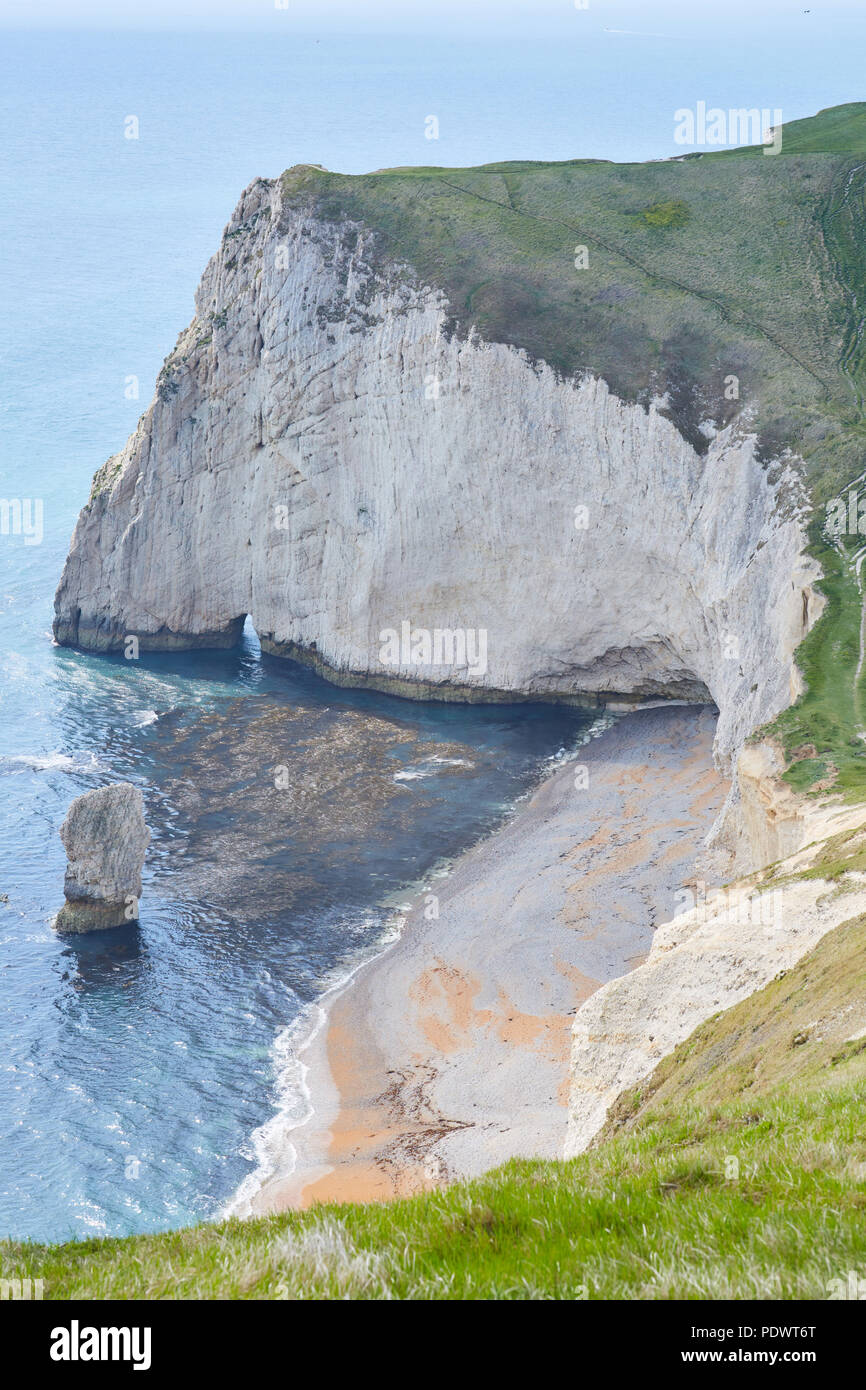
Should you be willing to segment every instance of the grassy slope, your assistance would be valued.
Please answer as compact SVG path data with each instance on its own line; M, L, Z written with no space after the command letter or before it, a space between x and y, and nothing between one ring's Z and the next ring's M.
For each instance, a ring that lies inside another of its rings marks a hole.
M750 999L707 1022L661 1066L640 1092L622 1098L598 1147L572 1162L514 1162L482 1179L384 1206L322 1207L308 1213L194 1228L162 1235L44 1247L0 1244L1 1276L44 1278L46 1298L581 1298L827 1298L829 1281L866 1268L866 1136L861 1097L866 1074L866 1038L847 1040L866 1027L866 921L859 918L829 934L809 957Z
M671 418L697 448L706 446L699 425L708 418L723 426L738 412L758 434L763 457L776 457L787 446L803 456L816 507L811 547L827 573L828 612L800 654L809 692L773 729L788 752L814 741L818 756L794 763L788 779L802 790L830 774L849 797L866 798L866 760L859 734L864 727L866 667L857 680L861 594L852 568L853 542L833 550L820 533L826 503L866 469L866 339L862 309L866 299L866 102L837 107L785 127L781 155L765 156L760 147L634 165L592 161L500 163L473 169L398 169L347 177L301 165L283 176L286 197L331 219L359 221L374 230L381 262L405 262L446 294L457 333L475 325L484 337L513 344L565 373L599 372L624 399L644 402L667 391ZM740 400L725 400L724 379L734 373L740 380ZM590 252L587 270L573 265L578 245Z
M862 599L853 565L853 546L837 549L817 541L812 548L823 567L824 579L820 586L829 603L822 618L798 649L798 660L807 684L806 694L793 706L782 713L766 732L778 738L789 755L804 749L814 749L814 755L792 761L784 777L796 791L807 792L815 782L833 778L833 792L858 801L866 798L866 742L858 736L864 727L863 679L855 679L859 660Z
M789 152L812 152L816 151L866 155L866 102L842 105L824 110L815 118L809 118L787 123L784 127L784 148Z

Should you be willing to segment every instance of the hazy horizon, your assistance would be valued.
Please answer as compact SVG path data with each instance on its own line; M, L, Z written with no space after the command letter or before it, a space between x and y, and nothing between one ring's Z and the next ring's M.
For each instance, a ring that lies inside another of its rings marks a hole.
M317 32L361 33L371 31L463 34L476 31L492 39L505 35L556 33L564 36L606 32L613 41L641 38L670 39L705 31L728 35L741 26L741 40L767 27L798 28L815 38L835 31L843 38L842 25L866 26L861 0L816 0L809 6L787 0L728 0L723 8L697 8L687 0L660 0L650 8L633 0L577 0L472 0L438 0L434 7L425 0L378 0L361 11L347 0L291 0L282 8L280 0L151 0L146 9L118 6L115 0L80 0L72 5L50 0L35 6L28 0L0 0L0 28L44 30L205 31L225 30L262 33Z

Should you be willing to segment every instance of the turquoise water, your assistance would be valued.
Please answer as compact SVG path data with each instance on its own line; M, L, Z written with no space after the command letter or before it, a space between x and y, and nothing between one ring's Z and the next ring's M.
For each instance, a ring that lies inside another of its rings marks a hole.
M120 446L150 398L157 370L191 312L193 287L241 190L251 179L308 159L347 171L421 162L464 164L507 157L645 157L672 154L672 110L695 101L782 106L789 117L861 95L858 49L841 31L821 48L798 33L744 53L741 34L617 44L598 32L578 48L549 38L504 45L494 37L455 38L184 36L2 35L2 111L0 496L42 501L42 543L0 535L0 893L0 1100L0 1233L46 1239L162 1228L214 1214L255 1166L251 1137L275 1104L274 1039L359 951L374 945L400 892L489 829L556 751L575 744L587 722L577 711L437 708L335 690L297 667L263 660L251 631L238 653L98 659L52 647L51 603L73 526L95 468ZM64 859L57 829L74 794L120 777L142 786L152 833L140 927L70 943L55 938L49 920L61 902ZM291 768L289 793L274 788L275 764ZM440 141L424 140L425 117L439 115ZM127 116L138 116L140 139L123 138Z

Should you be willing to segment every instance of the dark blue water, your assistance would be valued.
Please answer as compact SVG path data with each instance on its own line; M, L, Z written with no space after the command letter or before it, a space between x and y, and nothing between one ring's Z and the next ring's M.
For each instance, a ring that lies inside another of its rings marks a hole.
M673 110L696 102L783 107L789 117L862 95L862 16L816 32L781 28L749 43L723 22L666 40L605 37L597 11L578 38L547 35L505 45L495 32L414 37L258 36L0 34L0 381L0 497L39 500L45 512L40 544L0 534L0 894L0 1233L48 1239L159 1228L214 1214L255 1166L250 1137L274 1110L274 1039L357 953L374 946L403 891L487 830L538 775L544 760L579 739L587 720L575 711L414 706L377 695L337 691L300 669L262 660L252 632L238 653L100 660L52 647L51 602L77 513L96 467L121 445L150 398L157 370L191 313L193 288L242 187L304 159L351 172L388 165L588 154L619 158L673 154ZM140 926L69 943L54 936L49 921L61 902L64 859L57 831L72 797L120 777L142 786L152 835ZM439 116L440 141L424 140L425 117ZM127 116L139 117L140 139L123 138ZM289 769L285 789L274 786L274 767Z

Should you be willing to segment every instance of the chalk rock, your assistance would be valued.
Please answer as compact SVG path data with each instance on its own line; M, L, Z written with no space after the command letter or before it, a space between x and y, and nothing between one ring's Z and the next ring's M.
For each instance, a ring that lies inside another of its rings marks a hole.
M58 931L78 933L118 926L137 920L142 868L150 835L145 823L143 800L140 790L128 783L117 783L83 794L72 802L59 832L69 860L64 883L66 902L56 918L55 926Z
M748 734L790 704L801 685L793 654L824 602L812 587L819 568L807 555L794 469L762 466L752 437L735 424L716 434L701 457L657 408L620 401L600 378L565 379L505 344L449 335L444 297L404 267L378 265L365 227L323 222L284 203L279 182L257 181L245 194L198 291L196 316L163 368L155 401L122 451L99 471L77 527L56 600L55 639L93 651L121 651L132 637L141 650L234 646L249 615L267 652L305 660L331 679L429 699L610 701L659 697L713 700L720 709L716 754L726 771ZM383 633L400 633L405 623L416 630L484 636L483 659L437 660L425 652L385 651Z
M266 653L304 661L333 682L430 700L543 700L621 708L657 698L713 702L719 709L714 758L733 786L711 838L741 873L761 861L743 820L736 758L750 734L792 703L803 688L794 653L827 602L814 586L821 569L805 551L808 504L793 455L762 462L745 417L716 432L699 454L656 403L621 401L603 379L584 373L568 379L505 343L452 333L445 295L406 266L380 258L370 227L322 219L284 199L280 181L258 180L246 191L196 293L196 315L162 368L154 401L122 451L100 468L78 523L54 604L57 643L98 652L233 647L250 617Z

